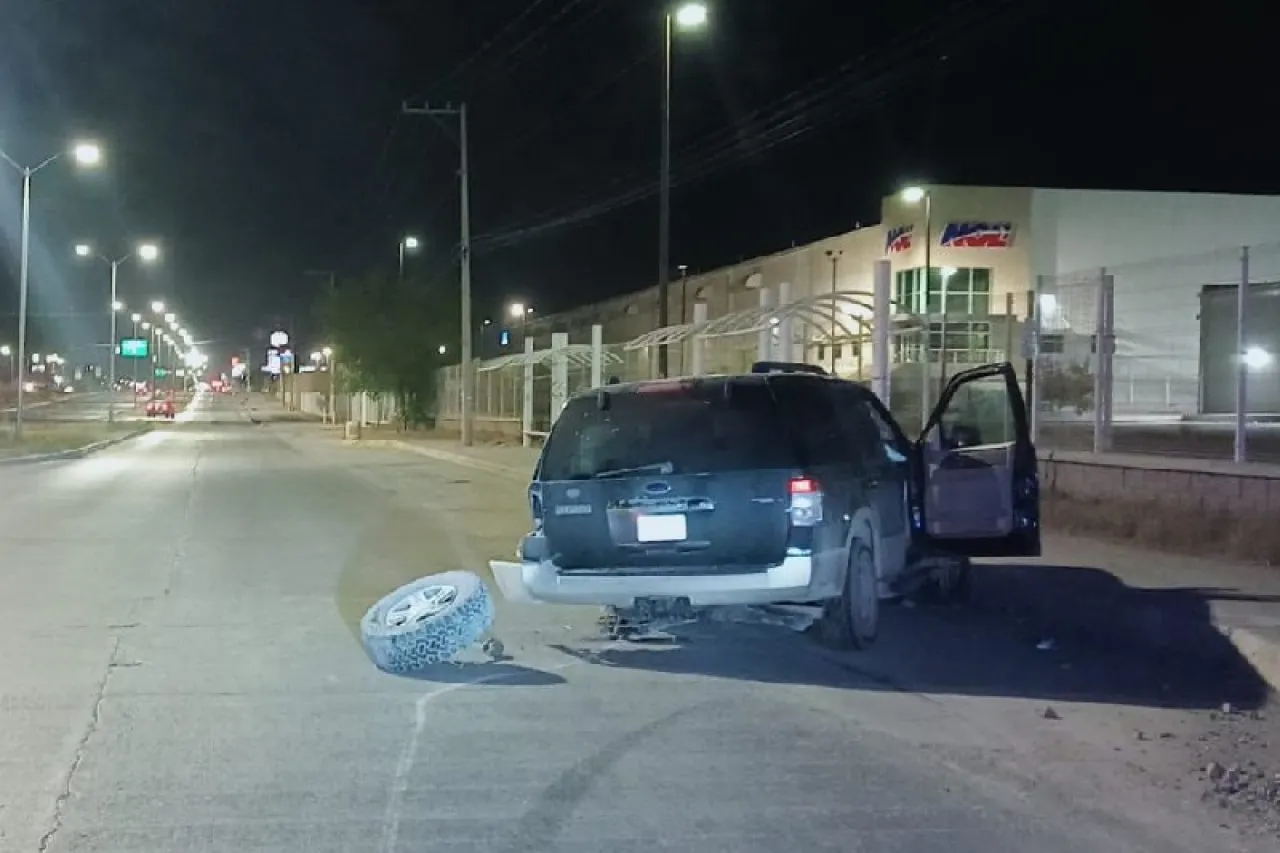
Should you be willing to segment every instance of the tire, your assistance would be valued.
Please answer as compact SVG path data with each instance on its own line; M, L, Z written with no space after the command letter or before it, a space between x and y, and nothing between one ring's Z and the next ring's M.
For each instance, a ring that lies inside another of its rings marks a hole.
M874 555L870 547L860 540L856 540L851 548L843 591L840 597L826 602L822 620L822 634L829 644L837 648L857 650L869 648L877 640L880 609L880 602Z
M377 668L388 673L402 675L419 672L433 665L449 661L460 651L477 643L492 626L494 615L492 599L483 581L475 573L455 571L425 577L401 587L383 598L367 611L361 622L361 633L365 651Z

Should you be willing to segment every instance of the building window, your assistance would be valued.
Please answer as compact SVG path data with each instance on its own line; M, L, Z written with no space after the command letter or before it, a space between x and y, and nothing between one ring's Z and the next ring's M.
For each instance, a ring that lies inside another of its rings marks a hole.
M895 277L895 298L898 312L913 314L942 314L942 299L945 279L947 316L964 315L983 317L990 315L992 279L992 271L988 268L965 268L931 267L927 290L927 302L923 268L900 270Z

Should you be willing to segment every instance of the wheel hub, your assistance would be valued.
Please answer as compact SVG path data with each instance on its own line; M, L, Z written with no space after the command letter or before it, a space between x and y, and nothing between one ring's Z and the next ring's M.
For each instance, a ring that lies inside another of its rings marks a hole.
M387 627L396 628L421 622L443 611L456 601L458 592L455 587L444 585L434 585L414 592L399 601L388 610L385 620Z

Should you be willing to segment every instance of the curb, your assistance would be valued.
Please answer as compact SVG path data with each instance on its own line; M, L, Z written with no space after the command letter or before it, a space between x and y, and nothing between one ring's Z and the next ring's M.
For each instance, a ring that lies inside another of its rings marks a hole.
M402 440L388 438L383 445L403 450L445 462L484 471L517 481L527 482L533 471L525 472L503 464L483 461L467 455L453 453L432 448L424 448Z
M1227 639L1271 688L1273 692L1280 694L1280 631L1276 631L1276 636L1268 636L1262 631L1249 628L1236 628L1225 626L1216 626L1218 631Z
M97 452L133 439L150 432L152 428L148 427L143 429L138 429L121 436L100 441L76 448L48 453L0 459L0 466L39 463L83 458Z

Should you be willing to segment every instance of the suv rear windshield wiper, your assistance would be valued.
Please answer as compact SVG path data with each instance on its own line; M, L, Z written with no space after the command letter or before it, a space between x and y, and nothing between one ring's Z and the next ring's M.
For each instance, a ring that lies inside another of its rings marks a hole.
M653 473L651 474L671 475L674 471L674 463L667 461L626 468L606 469L592 473L592 478L596 479Z

